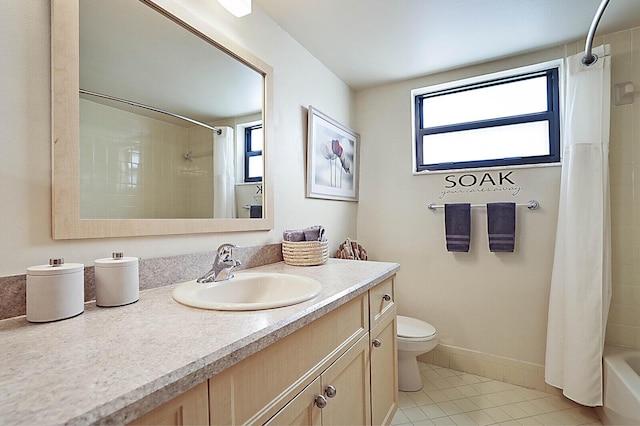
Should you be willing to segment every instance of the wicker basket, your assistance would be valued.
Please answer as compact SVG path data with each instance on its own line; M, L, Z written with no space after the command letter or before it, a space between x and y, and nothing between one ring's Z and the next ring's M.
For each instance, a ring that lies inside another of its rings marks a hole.
M294 242L282 241L282 251L284 260L286 264L296 266L307 266L320 265L325 263L329 257L328 242L326 241L312 241Z

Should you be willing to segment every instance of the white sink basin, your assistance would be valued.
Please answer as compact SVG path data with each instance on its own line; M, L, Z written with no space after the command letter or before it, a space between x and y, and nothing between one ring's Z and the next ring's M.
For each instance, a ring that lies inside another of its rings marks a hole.
M199 283L195 280L190 281L180 284L172 293L173 298L178 302L192 307L216 310L260 310L287 306L303 302L316 296L322 290L319 282L310 278L287 274L238 272L231 280L209 283Z

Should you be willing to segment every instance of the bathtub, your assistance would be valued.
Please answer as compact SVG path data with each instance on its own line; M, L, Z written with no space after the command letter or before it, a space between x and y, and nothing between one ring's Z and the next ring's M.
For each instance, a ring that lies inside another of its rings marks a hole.
M640 425L640 349L636 349L606 345L603 358L604 384L604 407L598 407L597 412L604 425Z

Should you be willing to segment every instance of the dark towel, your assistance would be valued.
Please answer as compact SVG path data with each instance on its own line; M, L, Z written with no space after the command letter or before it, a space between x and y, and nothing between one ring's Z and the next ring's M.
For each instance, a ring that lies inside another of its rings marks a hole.
M516 213L516 203L487 203L487 209L489 247L491 252L513 252L515 245Z
M262 218L262 206L260 205L251 205L250 208L250 218Z
M445 220L446 242L447 250L451 252L468 252L470 244L471 220L470 207L470 203L461 203L459 204L445 204Z

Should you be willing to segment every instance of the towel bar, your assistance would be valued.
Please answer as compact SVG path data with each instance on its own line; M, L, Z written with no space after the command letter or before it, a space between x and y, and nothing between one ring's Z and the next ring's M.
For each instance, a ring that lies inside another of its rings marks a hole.
M536 200L530 200L529 202L525 203L516 203L516 206L525 206L530 210L535 210L539 208L540 206L539 202ZM439 208L443 208L445 204L440 204L440 205L433 203L428 203L427 208L433 211L434 211ZM486 207L486 204L471 204L471 207Z

